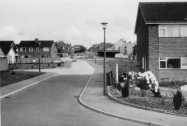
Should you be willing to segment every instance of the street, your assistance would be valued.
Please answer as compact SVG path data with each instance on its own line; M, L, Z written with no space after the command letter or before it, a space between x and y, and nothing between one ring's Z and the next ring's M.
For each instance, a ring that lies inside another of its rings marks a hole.
M44 81L37 85L19 93L4 99L1 101L2 117L2 126L104 126L108 125L119 126L136 126L136 125L140 126L140 124L104 115L97 113L86 108L82 106L77 102L77 98L83 88L86 84L88 80L90 75L86 74L81 74L81 71L79 71L79 76L77 71L76 75L73 73L68 75L62 74ZM81 67L81 63L84 64L83 70L91 66L84 61L78 61L73 64L75 68L76 67ZM58 71L62 68L59 68L58 70ZM76 69L79 70L81 69Z

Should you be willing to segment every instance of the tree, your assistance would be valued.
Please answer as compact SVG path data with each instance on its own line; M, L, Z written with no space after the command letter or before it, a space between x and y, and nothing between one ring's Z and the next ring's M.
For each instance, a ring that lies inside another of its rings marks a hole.
M56 41L57 52L60 53L71 53L71 47L72 49L71 44L66 43L63 41L58 41L57 43Z
M93 52L97 52L99 50L103 50L104 46L104 43L98 43L100 44L95 44L91 46L88 50ZM112 43L106 43L105 45L106 49L108 49L114 47L114 44Z
M73 45L74 53L81 53L86 51L87 49L85 46L81 45L75 45L74 47Z

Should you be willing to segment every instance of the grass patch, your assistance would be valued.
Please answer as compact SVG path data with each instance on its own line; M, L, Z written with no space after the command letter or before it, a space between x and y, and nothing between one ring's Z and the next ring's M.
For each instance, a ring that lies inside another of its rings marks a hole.
M37 76L43 74L43 72L39 72L41 73L37 72L23 71L16 71L13 73L9 71L5 71L1 72L1 84L0 86L2 87L8 85L24 80L32 78Z

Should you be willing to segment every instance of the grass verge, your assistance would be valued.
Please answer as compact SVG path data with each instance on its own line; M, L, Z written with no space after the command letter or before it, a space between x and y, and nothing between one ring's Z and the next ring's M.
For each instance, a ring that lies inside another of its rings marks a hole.
M0 87L6 86L12 84L13 84L20 81L32 78L40 75L44 73L42 72L38 72L22 71L16 71L13 73L9 71L4 71L0 73L1 80Z

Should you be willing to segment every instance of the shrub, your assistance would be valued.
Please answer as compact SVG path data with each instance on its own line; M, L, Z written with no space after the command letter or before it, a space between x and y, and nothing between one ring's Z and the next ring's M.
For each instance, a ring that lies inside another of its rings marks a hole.
M182 104L182 94L180 90L177 90L177 91L173 98L173 102L175 110L179 110Z
M138 87L142 90L148 90L149 88L149 84L148 86L147 82L145 78L143 78L138 80L137 81L137 87Z

